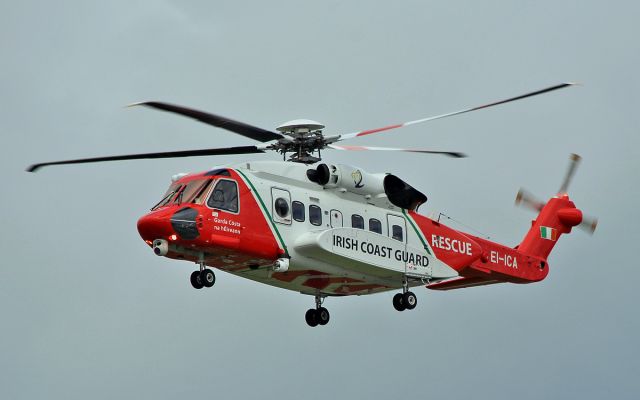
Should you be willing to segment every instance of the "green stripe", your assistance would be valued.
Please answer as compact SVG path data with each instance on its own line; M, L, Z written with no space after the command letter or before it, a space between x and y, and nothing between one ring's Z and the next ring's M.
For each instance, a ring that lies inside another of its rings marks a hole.
M235 169L246 181L248 183L258 199L261 206L265 214L268 216L268 220L271 226L276 233L278 239L284 250L286 255L288 255L288 250L283 239L274 223L270 214L266 206L258 192L253 184L247 177L243 172L238 169Z
M429 255L432 255L426 242L421 231L418 229L413 220L413 218L408 215L405 209L402 210L404 216L409 222L418 236L423 245L424 249L426 250Z

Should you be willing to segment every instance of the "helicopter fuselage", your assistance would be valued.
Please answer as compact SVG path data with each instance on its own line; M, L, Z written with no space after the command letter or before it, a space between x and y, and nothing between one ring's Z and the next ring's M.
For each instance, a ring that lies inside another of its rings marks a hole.
M266 161L245 163L177 177L160 203L138 221L138 229L142 237L158 255L200 263L255 281L316 296L361 295L397 289L406 286L431 285L436 289L439 282L457 277L480 278L483 284L495 280L523 283L541 280L547 275L547 268L539 268L540 260L511 248L460 232L419 214L415 210L418 205L405 190L402 197L383 188L384 174L373 175L351 166L329 166L330 176L320 183L311 166L298 163ZM414 209L397 207L404 202L415 205Z

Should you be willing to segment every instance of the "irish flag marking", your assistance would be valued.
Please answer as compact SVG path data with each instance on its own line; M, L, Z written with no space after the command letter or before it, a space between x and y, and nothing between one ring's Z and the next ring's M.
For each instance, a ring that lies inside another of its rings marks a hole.
M544 239L555 241L557 240L557 230L549 227L540 226L541 233L541 237Z

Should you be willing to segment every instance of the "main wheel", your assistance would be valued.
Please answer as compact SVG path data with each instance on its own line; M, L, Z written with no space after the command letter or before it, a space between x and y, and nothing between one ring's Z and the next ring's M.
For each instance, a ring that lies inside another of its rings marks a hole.
M202 289L204 286L201 277L200 271L195 271L191 274L190 279L191 285L196 289Z
M330 316L329 312L326 308L322 307L316 310L318 324L321 325L325 325L329 322Z
M318 314L316 310L314 309L308 309L305 315L305 319L308 325L312 327L313 327L317 326L319 322L318 319Z
M215 275L213 271L209 269L204 269L200 274L200 279L204 287L212 287L215 283L216 280Z
M415 308L417 304L417 298L414 293L413 293L409 291L403 295L403 303L407 309L411 310Z
M398 311L404 311L406 308L404 301L403 295L402 293L398 293L394 295L393 300L393 304L394 308Z

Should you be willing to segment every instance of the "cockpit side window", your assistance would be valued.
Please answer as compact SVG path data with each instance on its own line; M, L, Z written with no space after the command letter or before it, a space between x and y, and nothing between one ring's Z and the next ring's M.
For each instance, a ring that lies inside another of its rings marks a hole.
M237 213L239 209L238 196L238 189L235 181L227 180L219 180L216 184L207 202L207 207L228 211L233 213Z

